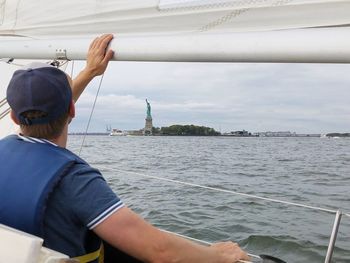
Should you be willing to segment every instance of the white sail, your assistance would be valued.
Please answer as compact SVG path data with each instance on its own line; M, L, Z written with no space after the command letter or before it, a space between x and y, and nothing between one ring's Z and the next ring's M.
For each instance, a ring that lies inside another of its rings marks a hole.
M24 1L18 0L0 0L0 35L14 35L38 38L47 38L61 36L65 37L91 35L107 32L130 35L142 35L211 32L231 32L266 31L288 29L299 29L303 28L345 26L350 24L350 18L349 14L350 4L349 0L200 0L92 0L77 0L73 1L67 0L56 1L52 0L28 0Z
M350 1L344 0L208 0L201 1L191 0L100 0L74 1L0 0L0 57L35 58L51 58L60 57L72 59L83 59L92 36L107 32L116 33L116 39L113 44L118 53L118 60L184 61L265 62L309 62L348 63L350 59ZM18 41L5 41L16 36L21 36Z

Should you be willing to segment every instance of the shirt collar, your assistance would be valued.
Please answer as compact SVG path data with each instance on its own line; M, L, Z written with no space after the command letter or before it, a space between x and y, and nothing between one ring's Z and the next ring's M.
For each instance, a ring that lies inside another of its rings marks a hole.
M50 144L57 147L58 145L50 141L45 139L41 139L28 136L24 136L23 134L18 134L17 136L22 140L27 142L34 143Z

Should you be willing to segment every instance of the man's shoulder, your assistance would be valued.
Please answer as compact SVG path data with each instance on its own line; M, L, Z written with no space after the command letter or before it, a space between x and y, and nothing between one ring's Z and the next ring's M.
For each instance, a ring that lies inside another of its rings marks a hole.
M61 184L60 182L61 187L67 188L71 189L77 187L81 188L84 185L90 184L95 182L98 181L105 181L102 175L99 170L92 167L87 163L86 162L82 163L78 162L75 162L69 169L65 174L61 180Z
M67 174L67 175L74 176L83 176L98 177L102 177L101 172L97 169L88 164L88 163L84 161L82 162L76 162L69 170Z

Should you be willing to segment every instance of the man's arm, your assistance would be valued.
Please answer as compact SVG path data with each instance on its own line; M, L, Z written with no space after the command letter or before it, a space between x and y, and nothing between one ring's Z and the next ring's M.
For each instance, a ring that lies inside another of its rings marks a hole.
M200 245L179 237L159 230L148 223L126 207L123 207L93 229L94 232L109 243L128 254L144 262L157 263L193 263L197 262L204 263L231 263L236 262L240 259L249 259L246 253L241 250L238 245L231 242L219 243L208 247Z
M105 71L111 58L113 57L114 53L113 51L107 48L110 42L113 38L113 34L106 34L99 37L97 37L90 45L87 57L87 63L85 67L78 75L73 81L72 90L73 100L76 102L90 81L95 77L103 74Z

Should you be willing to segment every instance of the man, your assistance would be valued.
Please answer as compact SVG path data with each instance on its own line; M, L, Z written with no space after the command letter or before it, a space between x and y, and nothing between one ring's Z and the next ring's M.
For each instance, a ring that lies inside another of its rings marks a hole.
M74 103L79 97L88 83L96 76L103 74L114 52L106 48L114 36L104 35L92 41L89 49L86 67L73 81L63 72L53 67L33 64L14 73L7 90L7 99L11 109L11 119L20 126L21 134L10 136L0 141L0 162L2 167L0 181L0 223L8 225L44 238L44 246L66 254L82 262L97 262L100 253L101 239L143 262L147 262L230 263L249 258L236 244L230 242L218 243L208 247L202 246L170 234L160 231L145 221L124 205L108 186L98 170L92 168L83 160L66 149L68 125L75 115Z

